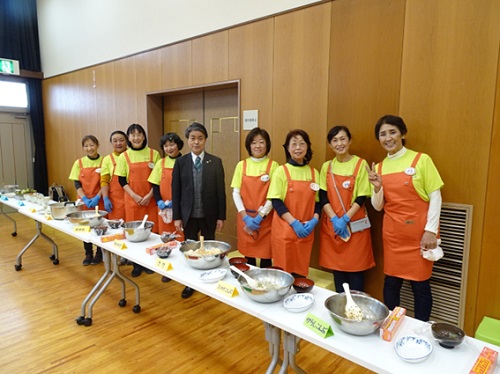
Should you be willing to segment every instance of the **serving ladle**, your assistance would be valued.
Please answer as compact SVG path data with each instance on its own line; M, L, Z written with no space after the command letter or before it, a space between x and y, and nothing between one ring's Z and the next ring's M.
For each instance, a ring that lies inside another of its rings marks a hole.
M257 289L262 288L262 286L259 282L252 278L236 267L232 265L230 265L230 269L242 276L247 282L251 289Z
M350 292L350 288L348 283L343 283L343 287L346 294L347 300L345 310L345 314L346 318L351 319L349 320L361 321L363 317L363 314L361 309L354 301Z

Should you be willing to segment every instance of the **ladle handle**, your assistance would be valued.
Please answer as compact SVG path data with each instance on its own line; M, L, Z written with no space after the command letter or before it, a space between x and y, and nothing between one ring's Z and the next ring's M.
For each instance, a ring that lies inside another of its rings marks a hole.
M350 287L348 283L343 283L343 287L346 294L346 296L350 302L354 303L354 302L351 295L350 291Z
M256 283L256 281L252 278L247 275L239 269L236 267L232 265L230 265L230 269L234 271L240 275L247 280L248 284L253 288Z

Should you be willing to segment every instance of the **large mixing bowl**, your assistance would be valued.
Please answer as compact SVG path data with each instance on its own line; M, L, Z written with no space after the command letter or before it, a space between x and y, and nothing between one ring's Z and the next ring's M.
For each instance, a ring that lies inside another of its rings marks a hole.
M231 248L230 244L221 241L211 240L204 240L204 248L207 253L213 250L221 250L216 254L209 253L205 254L197 254L196 251L200 249L201 244L199 241L189 242L181 245L180 250L189 265L194 268L204 270L219 267L222 263L224 258Z
M65 219L67 214L75 212L82 211L83 209L83 202L79 202L77 205L75 202L56 202L52 203L49 203L52 218L57 220L61 220Z
M294 281L294 277L290 274L284 271L273 269L268 269L265 268L261 269L252 269L244 272L249 276L258 282L261 287L257 289L252 289L248 284L246 280L241 276L238 277L238 280L244 293L251 299L260 303L271 303L276 302L284 298L288 293Z
M351 320L345 317L346 296L345 293L339 293L327 298L324 303L336 325L344 332L354 335L368 335L374 332L378 329L389 314L389 311L386 305L374 298L363 294L352 294L352 297L355 303L361 308L363 315L363 319L360 321Z
M123 226L126 239L131 242L142 242L146 240L150 237L152 229L155 223L151 221L146 221L143 228L138 227L142 224L142 220L138 220L136 221L132 221L124 223Z
M93 227L102 225L104 222L104 217L109 213L106 211L100 209L97 213L93 210L85 210L87 211L82 211L70 213L66 215L66 216L71 223L79 225L87 225L93 228Z

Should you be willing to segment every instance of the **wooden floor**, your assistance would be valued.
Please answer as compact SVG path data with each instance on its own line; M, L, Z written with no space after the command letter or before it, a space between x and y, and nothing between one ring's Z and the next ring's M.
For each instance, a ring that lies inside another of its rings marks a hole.
M132 310L135 299L133 289L127 288L128 305L122 308L117 305L121 297L119 284L115 280L95 305L92 327L78 326L74 319L80 315L81 303L102 273L103 265L85 267L81 265L84 255L82 243L49 227L44 227L44 232L54 239L59 247L60 265L53 265L50 259L51 246L41 238L23 255L22 270L18 272L13 268L17 254L35 234L35 225L33 221L17 213L12 213L17 222L17 236L12 238L13 225L4 216L0 217L0 373L135 373L139 372L158 373L263 373L269 364L268 344L264 337L264 328L261 321L238 310L198 293L186 300L180 298L183 286L175 282L161 283L159 274L143 275L136 279L141 288L141 312L135 315ZM370 371L302 340L296 362L306 373L369 373ZM122 269L128 276L132 268L124 265Z

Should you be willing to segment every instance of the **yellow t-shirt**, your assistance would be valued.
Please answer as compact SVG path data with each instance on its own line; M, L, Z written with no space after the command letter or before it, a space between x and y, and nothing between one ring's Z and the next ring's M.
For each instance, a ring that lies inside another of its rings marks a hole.
M111 157L111 155L106 155L108 156L105 156L102 163L101 174L102 175L109 175L111 179L112 178L114 174L114 166ZM113 152L113 156L116 163L118 164L118 161L120 154Z
M326 161L322 166L320 174L320 188L325 191L327 191L327 180L330 163L332 164L332 172L337 175L344 176L352 176L359 159L360 159L357 155L347 162L342 163L338 162L336 158L330 161ZM362 160L354 185L354 187L351 204L352 204L358 196L371 196L371 185L368 179L368 173L366 169L368 165L366 161ZM339 188L338 184L336 188Z
M160 185L161 181L162 173L163 169L162 165L164 159L164 167L167 168L172 169L174 166L176 159L173 159L168 156L166 156L166 157L155 164L155 166L148 179L149 182L156 185Z
M278 199L285 201L286 196L288 189L288 180L283 165L280 165L275 171L272 176L271 183L267 196L267 199ZM303 166L294 166L288 163L286 165L292 180L313 182L312 177L311 169L309 165ZM319 184L319 172L313 168L315 177L314 182ZM319 202L319 194L317 190L315 199Z
M116 167L115 172L116 175L126 177L128 182L129 171L129 167L126 159L124 154L128 154L131 163L144 162L150 162L150 148L146 146L143 150L136 150L129 148L119 156ZM153 150L153 158L152 162L155 164L159 161L161 157L158 151Z
M267 156L266 158L256 161L251 158L246 158L246 172L247 176L259 176L265 174L270 160ZM243 165L244 161L242 159L237 165L235 169L231 184L231 188L241 188L242 179L243 175ZM278 168L279 164L275 161L271 161L271 166L269 172L269 177L271 178L275 170Z
M426 154L422 153L418 162L415 168L415 173L412 177L412 181L415 189L420 197L427 202L431 199L427 196L431 193L442 188L444 184L437 169L433 163L432 159ZM387 157L383 160L381 175L403 172L410 167L417 154L417 152L408 149L401 157L394 159ZM376 164L376 170L378 173L379 164Z
M101 168L103 159L100 155L97 159L93 160L86 156L82 158L81 157L83 169L84 168ZM81 159L77 159L74 163L73 165L68 179L76 181L79 180L80 172L81 171L79 161Z

